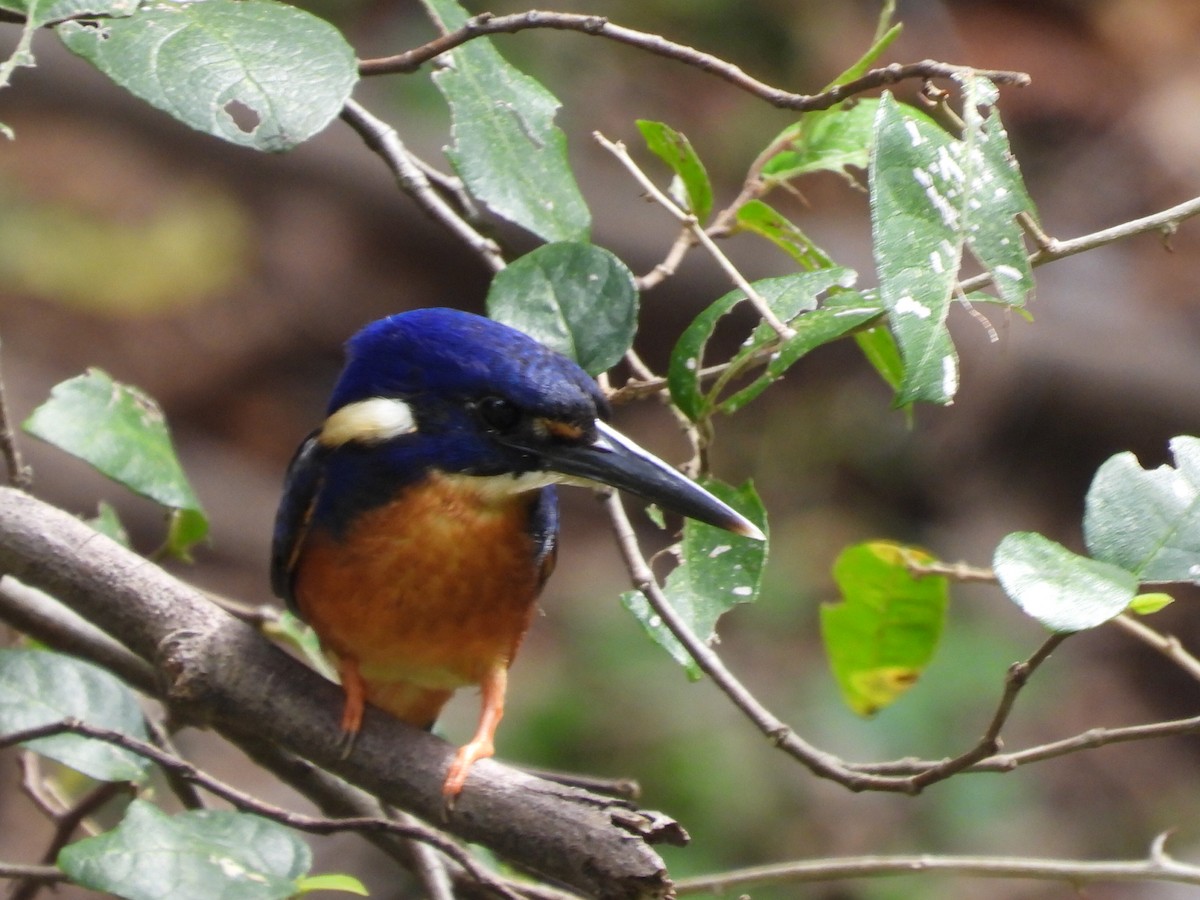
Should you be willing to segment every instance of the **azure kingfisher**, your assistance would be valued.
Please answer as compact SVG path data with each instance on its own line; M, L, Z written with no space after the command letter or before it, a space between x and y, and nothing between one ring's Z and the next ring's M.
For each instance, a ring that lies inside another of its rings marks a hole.
M324 421L300 446L289 467L275 525L271 566L272 588L312 628L339 671L345 698L341 726L350 740L359 729L366 701L417 727L429 729L456 688L480 685L483 707L474 737L457 751L442 788L448 800L460 793L474 761L493 755L493 738L504 709L507 671L531 620L537 595L554 567L558 526L556 483L617 487L689 517L761 540L763 534L753 523L606 424L610 407L595 381L575 363L511 327L461 311L433 308L392 315L367 326L349 341L347 362L334 389Z

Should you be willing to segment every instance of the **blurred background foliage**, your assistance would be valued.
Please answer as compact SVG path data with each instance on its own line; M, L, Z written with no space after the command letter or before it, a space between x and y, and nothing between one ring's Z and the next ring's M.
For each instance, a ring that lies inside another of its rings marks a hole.
M268 602L266 550L282 472L296 443L320 418L345 338L371 318L425 304L480 310L488 273L397 192L382 164L339 124L286 157L260 156L194 133L122 93L44 34L36 38L39 68L19 71L0 108L18 139L0 146L0 323L5 381L15 415L22 419L57 382L96 364L162 402L214 531L184 578L249 602ZM1148 467L1167 461L1167 438L1200 430L1200 226L1186 224L1167 241L1149 235L1039 269L1033 324L997 314L998 342L966 314L951 321L963 361L962 393L951 408L919 410L911 429L852 347L831 347L805 360L761 401L718 427L714 468L729 482L753 476L771 514L773 545L762 601L723 620L721 652L746 682L809 740L855 761L951 754L977 738L993 711L1008 664L1032 653L1044 634L991 587L955 586L944 644L922 681L896 706L865 722L843 707L818 643L817 607L834 596L829 568L842 546L878 536L919 543L945 559L985 564L1003 534L1036 529L1079 550L1083 492L1100 461L1128 448ZM1154 835L1172 828L1175 854L1200 856L1200 752L1186 739L1108 748L1002 775L959 776L918 798L854 794L815 779L771 749L707 682L691 684L616 602L628 582L590 496L569 491L559 569L517 667L498 753L512 762L640 780L645 804L669 811L691 831L692 846L668 854L676 876L790 858L919 851L1105 858L1142 855ZM1200 6L1189 0L900 0L905 31L886 61L938 60L1030 72L1032 87L1003 90L999 107L1049 234L1070 238L1194 197L1200 185ZM727 203L756 152L793 119L700 72L581 34L539 31L494 39L503 53L558 94L576 170L596 218L595 240L645 273L675 239L674 227L589 138L594 129L639 148L635 118L661 119L689 135ZM814 93L869 46L878 4L808 0L613 0L560 6L695 45L781 87ZM1087 729L1200 713L1197 684L1122 635L1104 629L1069 639L1024 694L1006 736L1011 750ZM870 281L870 231L864 192L840 177L815 176L779 202L822 247ZM138 546L150 550L161 527L156 512L55 451L26 442L39 495L88 516L103 497L118 506ZM694 252L678 275L645 296L640 351L657 368L690 318L727 289L711 262ZM357 96L427 158L439 162L449 120L425 72L363 83ZM417 4L378 0L299 3L341 26L362 57L396 53L434 35ZM922 877L753 893L757 897L1067 897L1067 886ZM29 859L45 842L13 779L0 780L0 857ZM320 841L317 868L363 873L374 897L405 897L360 841ZM682 458L682 441L664 409L651 401L618 410L617 424L667 458ZM215 740L190 731L180 741L211 768L276 800L289 797ZM788 258L754 238L736 238L726 249L752 278L788 271ZM1195 595L1155 619L1195 647ZM1175 897L1182 888L1090 887L1088 897ZM463 696L443 727L452 740L467 734L476 699ZM524 5L501 0L471 11L520 12ZM747 320L727 322L730 351ZM517 248L529 237L500 231ZM647 522L647 545L664 542Z

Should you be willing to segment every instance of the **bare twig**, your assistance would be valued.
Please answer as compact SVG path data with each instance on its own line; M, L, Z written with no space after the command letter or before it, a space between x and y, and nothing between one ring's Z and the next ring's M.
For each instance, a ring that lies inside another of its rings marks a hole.
M730 871L714 875L683 879L676 884L678 894L712 893L719 894L772 884L787 884L938 872L973 877L1018 879L1063 882L1077 889L1084 885L1103 882L1136 882L1161 881L1200 886L1200 867L1175 860L1164 853L1160 841L1156 841L1146 860L1120 861L1101 861L995 857L915 855L854 857L822 860L805 860Z
M1001 699L983 735L974 747L955 757L927 767L913 774L913 780L922 787L947 778L970 767L995 753L1001 745L1000 736L1018 696L1034 673L1059 645L1070 635L1066 633L1055 633L1050 636L1028 660L1012 664L1008 671Z
M1172 635L1164 635L1128 613L1124 613L1113 619L1113 624L1164 655L1195 679L1200 680L1200 660L1184 649L1178 638Z
M1156 213L1069 240L1060 240L1045 235L1039 230L1034 238L1038 248L1029 258L1031 265L1036 266L1055 261L1144 233L1156 231L1169 235L1183 222L1200 214L1200 196ZM961 282L960 287L965 294L991 284L993 278L988 271Z
M777 317L766 302L703 229L694 215L685 211L658 188L631 158L622 142L609 140L599 132L594 132L593 136L598 143L614 155L634 177L647 193L687 229L700 245L704 247L730 278L733 284L743 292L759 314L783 339L791 338L795 332Z
M433 218L444 226L465 243L493 272L504 268L503 256L495 242L481 234L473 227L438 194L421 168L416 164L393 127L373 115L355 101L349 100L343 109L341 118L359 134L371 150L383 158L395 175L400 188Z
M32 485L32 470L24 464L16 439L15 431L12 425L7 403L7 395L2 378L0 378L0 453L6 464L9 482L12 486L22 490L28 490Z
M363 76L412 72L436 57L471 40L490 34L509 33L538 28L574 31L613 40L707 72L778 108L799 111L827 109L848 98L869 90L912 79L950 78L971 70L999 84L1022 86L1029 84L1029 75L1020 72L984 70L929 60L902 65L895 64L869 71L859 78L814 95L797 94L774 87L749 76L739 67L723 59L653 34L615 25L600 16L533 10L506 16L496 16L486 13L473 17L462 27L426 44L395 56L361 61L358 69Z
M49 884L61 883L67 880L67 874L55 866L0 863L0 879L36 879L42 883Z

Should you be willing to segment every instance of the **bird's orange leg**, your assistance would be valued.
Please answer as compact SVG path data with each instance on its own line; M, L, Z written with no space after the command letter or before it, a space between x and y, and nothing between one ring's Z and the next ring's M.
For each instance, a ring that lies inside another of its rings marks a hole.
M502 661L495 664L481 684L482 696L482 709L476 732L471 741L459 749L448 771L442 790L443 796L449 801L453 801L462 790L471 767L477 760L494 756L493 737L503 715L507 680L507 665Z
M338 660L338 669L344 696L344 703L341 724L342 759L348 757L353 747L355 739L361 728L365 705L365 684L356 660L349 657L343 657Z

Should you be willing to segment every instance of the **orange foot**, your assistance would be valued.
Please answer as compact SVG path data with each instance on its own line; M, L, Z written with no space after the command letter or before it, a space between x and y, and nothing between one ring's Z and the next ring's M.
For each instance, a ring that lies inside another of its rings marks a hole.
M507 675L507 667L501 661L491 669L482 683L482 705L479 723L473 739L459 749L449 768L442 790L443 796L448 804L452 804L464 787L471 767L476 761L493 756L494 752L493 740L495 731L503 715Z
M345 697L341 722L341 735L339 743L341 759L346 759L352 751L356 737L361 728L365 705L365 684L356 661L350 658L343 658L338 665L340 678Z

